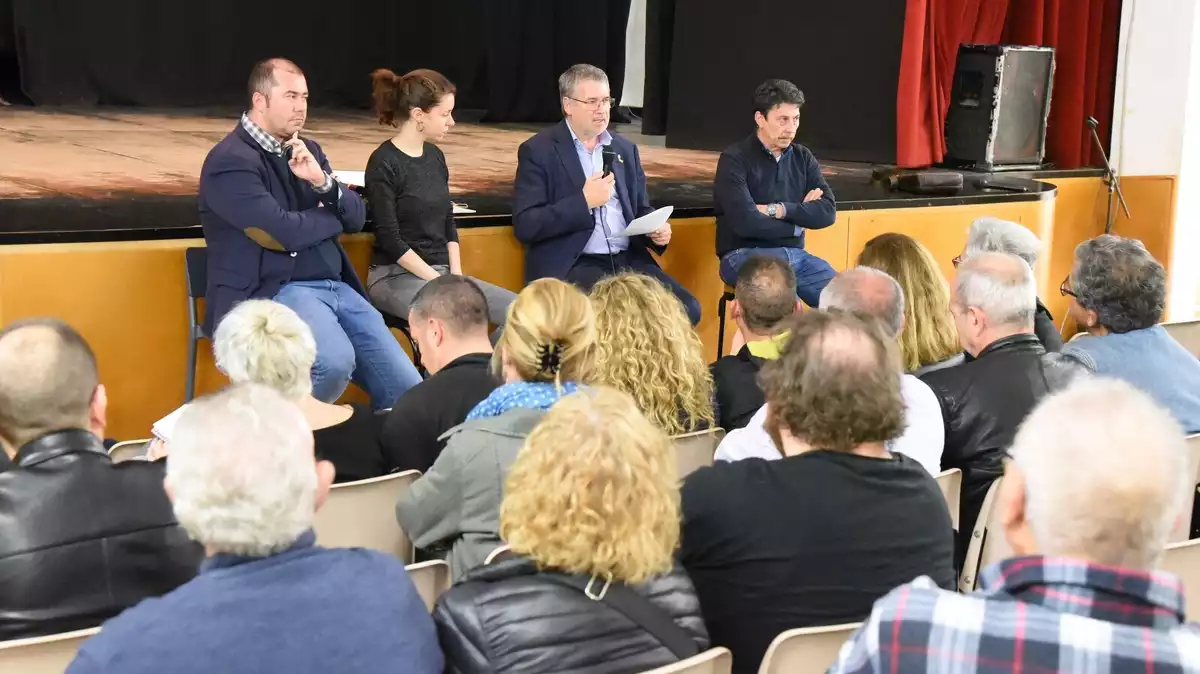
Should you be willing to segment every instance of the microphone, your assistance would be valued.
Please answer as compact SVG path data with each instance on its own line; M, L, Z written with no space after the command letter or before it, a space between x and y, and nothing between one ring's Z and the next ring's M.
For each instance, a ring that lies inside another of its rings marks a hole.
M1095 118L1091 116L1087 116L1085 120L1087 126L1094 130L1098 128L1098 122Z
M605 177L612 173L612 167L614 162L617 158L617 153L608 146L604 146L602 152L602 165L603 171L602 175Z

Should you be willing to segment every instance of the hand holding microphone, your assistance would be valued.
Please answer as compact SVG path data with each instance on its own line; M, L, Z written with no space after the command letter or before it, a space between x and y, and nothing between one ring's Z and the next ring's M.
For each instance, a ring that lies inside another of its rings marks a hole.
M583 192L588 208L593 209L598 208L608 202L612 196L615 184L615 176L611 173L605 175L598 171L587 179L583 188Z

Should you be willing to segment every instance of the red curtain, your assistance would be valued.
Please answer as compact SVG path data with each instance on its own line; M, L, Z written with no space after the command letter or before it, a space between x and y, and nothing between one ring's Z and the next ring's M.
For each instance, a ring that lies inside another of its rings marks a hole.
M924 166L940 162L945 154L944 127L958 46L963 43L1040 45L1056 47L1056 67L1045 159L1064 169L1097 163L1084 117L1090 114L1098 119L1101 139L1107 144L1110 130L1120 16L1120 0L908 0L897 101L897 164L909 167Z

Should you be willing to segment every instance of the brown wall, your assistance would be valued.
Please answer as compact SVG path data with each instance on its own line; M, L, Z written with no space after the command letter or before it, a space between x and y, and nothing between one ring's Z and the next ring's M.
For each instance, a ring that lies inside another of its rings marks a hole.
M151 423L179 405L183 398L187 335L183 249L204 243L200 240L0 246L0 324L35 315L53 315L65 319L81 331L97 351L110 402L110 435L121 438L144 437ZM1049 253L1038 270L1039 292L1061 324L1066 305L1057 288L1069 271L1074 247L1082 240L1103 232L1105 191L1100 178L1067 178L1053 181L1059 189L1056 200L1008 204L842 212L832 227L809 233L808 248L840 270L848 266L868 239L886 231L905 231L930 247L948 278L952 275L951 259L961 251L967 226L976 216L991 215L1021 222L1048 242ZM724 285L718 278L712 218L674 221L674 240L663 261L663 267L699 298L704 314L699 327L708 358L715 356L718 318L715 310ZM1169 262L1173 226L1175 181L1173 177L1128 177L1123 182L1133 218L1118 217L1115 232L1142 239L1158 260ZM518 291L523 279L523 251L507 227L461 229L464 266L473 275ZM210 345L201 343L197 391L204 392L217 389L224 382L213 366ZM364 274L372 243L370 235L352 235L343 240L360 274ZM347 398L363 400L362 393L352 388Z

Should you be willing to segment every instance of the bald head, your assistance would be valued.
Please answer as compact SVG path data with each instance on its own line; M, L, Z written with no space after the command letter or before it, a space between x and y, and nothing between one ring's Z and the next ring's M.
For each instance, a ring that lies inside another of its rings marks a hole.
M894 339L887 336L879 321L840 311L805 312L789 324L790 336L777 359L764 365L760 379L769 411L768 430L785 453L789 453L789 437L798 439L812 448L851 452L863 444L884 443L900 435L904 426L904 404L900 394L899 361Z
M44 434L65 429L87 429L102 435L104 422L104 395L99 383L95 356L85 340L70 326L56 319L30 319L17 322L0 332L0 438L9 454L13 456L22 445Z
M835 309L873 318L879 320L893 338L899 335L903 327L905 302L902 288L896 280L884 272L870 267L860 266L838 274L821 292L819 305L822 310Z

